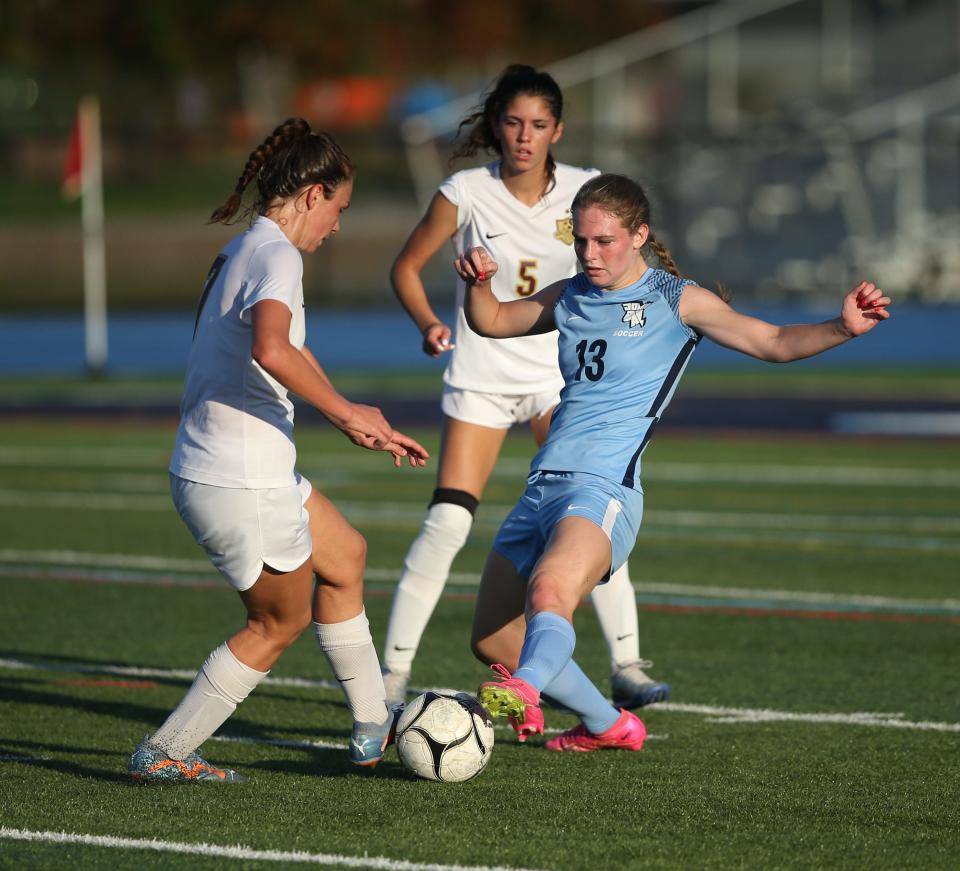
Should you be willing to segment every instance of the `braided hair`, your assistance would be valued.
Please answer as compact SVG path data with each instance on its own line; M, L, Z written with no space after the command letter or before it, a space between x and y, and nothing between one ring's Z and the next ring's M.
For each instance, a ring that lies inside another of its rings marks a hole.
M571 208L577 210L595 206L617 217L630 234L636 233L643 224L650 228L650 204L645 192L640 184L625 176L607 173L596 176L584 183L575 196ZM649 249L656 257L663 269L677 277L681 275L671 253L655 236L651 229L643 248ZM724 301L728 301L730 296L723 284L718 284L717 293Z
M563 96L559 86L549 74L528 65L514 64L507 67L483 96L480 103L458 124L457 139L467 127L465 140L454 150L450 159L451 163L458 158L472 156L481 150L494 152L502 156L502 146L496 132L497 127L511 102L520 95L542 98L547 105L557 124L562 120ZM546 167L548 181L546 193L555 186L556 161L548 151Z
M251 152L233 191L226 201L211 214L209 223L232 224L240 210L245 190L255 178L257 183L257 197L243 213L251 217L264 214L276 199L288 199L305 186L322 183L325 198L329 199L339 185L353 177L354 167L346 154L329 134L312 130L308 122L302 118L289 118L283 122L258 146Z

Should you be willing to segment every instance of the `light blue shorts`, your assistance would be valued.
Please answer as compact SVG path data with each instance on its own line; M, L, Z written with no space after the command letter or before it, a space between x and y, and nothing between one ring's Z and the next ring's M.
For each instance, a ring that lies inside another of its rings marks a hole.
M643 493L602 477L581 472L534 472L530 477L524 494L502 524L493 544L495 550L511 561L520 575L526 579L543 553L554 527L565 517L577 516L586 518L602 529L611 541L612 559L610 570L600 581L605 582L611 573L625 563L635 544L643 513Z

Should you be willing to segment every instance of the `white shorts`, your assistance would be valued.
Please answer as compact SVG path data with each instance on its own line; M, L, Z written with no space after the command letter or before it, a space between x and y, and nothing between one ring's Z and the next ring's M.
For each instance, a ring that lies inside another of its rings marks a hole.
M462 389L444 385L440 407L447 417L464 422L497 429L508 429L515 424L524 423L547 412L560 402L559 392L553 390L532 394L498 394Z
M309 526L309 517L304 504L312 489L309 482L298 476L298 484L289 487L255 490L220 487L190 481L170 474L172 500L183 521L223 577L239 592L252 588L266 565L281 572L291 571L301 566L312 554L312 541Z

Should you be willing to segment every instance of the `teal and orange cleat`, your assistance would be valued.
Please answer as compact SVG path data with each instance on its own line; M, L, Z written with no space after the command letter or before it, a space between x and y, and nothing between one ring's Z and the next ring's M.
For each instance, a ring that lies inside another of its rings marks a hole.
M556 736L545 743L546 749L554 751L591 752L597 750L619 749L633 751L640 751L646 737L646 729L642 721L630 711L621 710L620 717L610 729L598 734L591 733L581 724Z
M392 704L390 708L390 715L383 724L378 724L366 722L355 722L351 735L349 749L350 761L355 765L374 768L382 759L386 750L395 740L397 722L405 707L401 704Z
M480 702L490 715L494 717L506 716L516 732L519 741L524 743L531 734L542 734L544 729L544 717L539 705L540 696L539 691L525 680L512 677L509 671L501 664L492 664L491 669L503 678L499 681L486 681L480 684L478 695Z
M232 769L216 767L207 762L194 752L181 760L171 758L160 748L150 743L149 738L145 737L132 754L128 766L128 774L133 781L142 784L170 784L211 782L216 783L244 783L247 779Z

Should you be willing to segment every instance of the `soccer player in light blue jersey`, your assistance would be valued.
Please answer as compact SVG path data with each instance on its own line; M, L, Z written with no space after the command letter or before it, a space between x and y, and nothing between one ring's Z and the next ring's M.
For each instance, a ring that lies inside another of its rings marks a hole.
M520 63L508 66L458 129L464 134L454 151L454 159L487 152L496 156L492 163L455 172L441 184L424 216L413 231L391 269L391 281L398 298L422 334L422 350L433 358L448 354L441 405L444 416L436 484L422 528L407 553L393 598L384 648L384 681L388 703L403 702L421 639L444 588L454 559L464 546L509 429L527 422L538 446L544 442L563 381L557 365L555 335L525 336L506 341L487 339L470 330L463 314L464 287L458 282L454 330L442 322L427 295L421 273L428 261L451 241L457 254L480 244L500 266L490 289L501 300L522 298L577 272L569 205L582 183L599 172L555 161L552 150L563 135L563 92L550 74ZM626 562L590 597L610 654L612 695L622 707L636 708L667 699L671 688L646 672L654 663L641 657L636 599Z
M546 742L547 750L584 752L601 749L640 750L647 731L634 713L613 707L572 659L576 639L571 617L579 602L626 560L635 543L643 510L640 459L697 343L705 336L724 346L768 362L786 362L813 356L867 332L889 316L890 297L865 280L844 296L839 317L817 324L778 326L736 312L718 295L680 277L671 256L650 231L650 207L642 187L626 177L604 174L585 182L573 201L574 245L583 271L525 299L501 303L491 291L490 280L499 267L484 248L472 247L456 259L456 269L467 285L466 311L470 326L484 337L503 338L557 331L564 387L545 442L533 461L526 491L501 527L483 573L473 627L472 648L502 679L481 684L479 698L493 716L508 716L521 741L543 730L544 720L539 705L541 692L578 714L582 723ZM665 269L648 266L652 253Z

